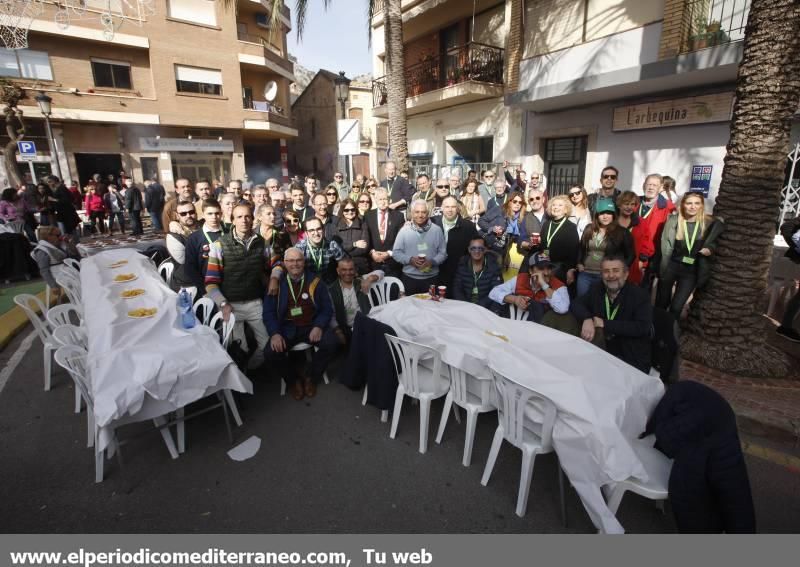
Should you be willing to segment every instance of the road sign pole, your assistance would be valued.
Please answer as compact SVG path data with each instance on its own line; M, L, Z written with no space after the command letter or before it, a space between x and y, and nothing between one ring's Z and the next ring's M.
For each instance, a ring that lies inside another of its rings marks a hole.
M45 119L46 129L50 146L51 168L54 165L55 174L63 184L64 181L62 177L58 154L50 122L49 117L45 115Z

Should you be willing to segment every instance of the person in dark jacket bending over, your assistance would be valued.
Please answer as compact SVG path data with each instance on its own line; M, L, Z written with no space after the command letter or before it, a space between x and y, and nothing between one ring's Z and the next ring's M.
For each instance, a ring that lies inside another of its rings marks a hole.
M627 283L629 269L622 256L607 256L602 259L602 281L594 284L588 293L572 302L571 309L581 326L581 337L645 373L649 372L651 363L652 308L646 291L634 285Z
M500 309L500 305L492 300L489 296L490 291L503 283L501 269L494 254L487 254L487 245L482 236L476 236L469 242L468 255L461 258L457 266L452 286L452 297L457 300L467 301L481 306L497 313Z
M288 249L283 256L287 276L281 279L278 295L266 295L263 304L263 318L270 340L264 350L264 358L287 383L292 396L297 401L315 396L316 388L315 382L320 380L339 343L333 331L329 326L334 313L328 291L320 277L305 269L305 257L302 251L294 247ZM303 374L305 354L301 352L290 352L291 348L301 342L305 342L318 347L312 356L310 377ZM295 371L290 377L287 363L291 357Z

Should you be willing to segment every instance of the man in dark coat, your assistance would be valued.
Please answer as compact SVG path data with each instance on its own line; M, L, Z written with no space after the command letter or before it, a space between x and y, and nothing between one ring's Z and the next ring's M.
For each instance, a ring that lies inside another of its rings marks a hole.
M60 227L65 235L69 235L75 243L79 240L79 231L75 230L80 226L81 221L72 202L72 197L69 191L57 176L52 175L47 178L47 183L53 193L54 205L56 220L61 226Z
M377 207L367 212L364 218L366 223L369 237L368 248L371 261L371 269L383 271L387 276L400 277L401 266L391 258L391 252L397 235L406 222L403 213L389 209L389 192L384 188L378 188L375 192L375 200Z
M668 484L669 497L679 533L756 533L755 516L750 484L738 434L734 412L722 396L705 385L690 381L680 381L670 387L655 409L642 436L655 434L656 442L655 447L674 460Z
M459 217L459 202L455 197L449 196L442 201L442 215L431 218L432 222L441 228L445 235L447 258L440 267L439 278L439 284L451 288L457 267L461 259L468 254L467 249L471 240L479 236L473 222Z
M380 186L387 189L390 203L389 208L393 210L404 211L410 205L412 197L414 193L414 189L406 178L397 174L396 169L396 164L392 161L388 161L384 166L386 178L380 182Z
M150 184L146 187L145 196L145 207L148 211L150 215L153 228L159 232L163 232L161 217L166 199L166 195L164 187L158 181L157 176L153 176Z
M357 313L369 314L371 307L368 296L370 284L378 281L382 277L380 272L366 274L363 279L356 277L357 273L353 259L349 257L345 257L338 261L336 269L338 278L329 286L330 296L333 304L336 336L343 345L348 345L352 337L352 329Z
M503 283L500 265L496 255L488 252L488 248L483 237L477 235L469 242L468 256L464 256L458 264L449 294L453 299L475 303L498 314L501 306L488 296L493 288Z
M143 230L141 218L141 212L144 207L144 201L141 191L133 182L132 178L126 178L124 183L126 187L125 198L125 203L131 219L132 227L131 235L139 235L143 234Z

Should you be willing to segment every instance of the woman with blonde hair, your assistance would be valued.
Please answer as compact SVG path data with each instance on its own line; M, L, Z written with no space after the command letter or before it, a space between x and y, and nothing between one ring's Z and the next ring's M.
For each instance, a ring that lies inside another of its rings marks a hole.
M555 276L570 286L576 279L576 269L580 248L580 239L574 224L569 221L569 217L572 213L572 205L569 198L563 194L550 199L547 208L548 217L542 226L541 243L532 251L546 253L552 263L556 265Z
M724 224L721 219L716 219L705 213L704 196L699 192L687 192L681 199L676 213L671 214L665 223L661 239L661 258L656 306L669 310L676 319L680 318L683 308L695 289L702 288L707 283L710 272L709 258L713 255L718 237L724 229Z
M592 215L588 205L588 197L587 193L583 187L577 184L573 184L568 191L568 195L572 208L572 212L569 216L569 220L575 224L579 235L583 234L587 226L592 223Z

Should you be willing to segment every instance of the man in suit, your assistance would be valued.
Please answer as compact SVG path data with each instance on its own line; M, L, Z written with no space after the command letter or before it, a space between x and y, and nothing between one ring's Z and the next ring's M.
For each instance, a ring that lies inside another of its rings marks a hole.
M442 214L431 218L433 223L442 228L445 236L447 256L446 261L440 266L439 284L452 288L452 284L458 264L467 253L467 249L471 240L479 236L474 224L459 215L460 203L454 196L448 196L443 200L441 208Z
M375 271L365 275L363 279L356 277L356 269L352 258L345 257L338 261L336 269L338 278L329 286L329 290L334 310L334 317L332 321L332 326L337 337L342 345L348 345L352 338L352 330L356 314L360 312L367 315L371 308L368 295L370 285L382 279L383 275L382 271Z
M401 269L400 265L392 259L391 253L397 235L405 222L404 214L389 208L389 195L387 190L382 187L375 190L375 200L377 207L367 212L365 216L369 237L369 246L371 262L371 269L376 270L381 270L388 276L399 277Z
M414 190L408 180L401 176L397 175L395 162L389 161L384 166L386 177L379 185L387 189L389 197L389 209L400 211L405 211L411 200L414 193Z

